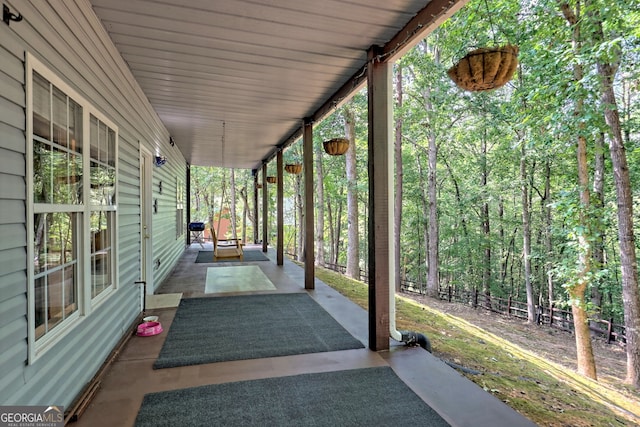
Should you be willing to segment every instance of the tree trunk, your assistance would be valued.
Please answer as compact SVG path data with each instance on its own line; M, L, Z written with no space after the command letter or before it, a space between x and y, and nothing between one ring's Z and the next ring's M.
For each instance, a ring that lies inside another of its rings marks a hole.
M347 257L346 276L359 280L360 265L359 236L358 194L357 189L357 176L355 130L355 114L351 108L345 108L345 130L346 136L349 140L349 147L346 156L347 201L348 238L347 245Z
M429 266L427 280L427 295L437 298L439 293L439 234L437 204L437 183L436 174L437 152L437 147L435 134L432 131L429 136L429 148L428 191L429 215L429 231L428 238L429 242L428 251L428 264Z
M578 263L581 269L578 273L575 283L568 287L571 302L576 340L578 372L592 379L597 379L596 370L586 312L586 291L591 270L591 248L589 226L586 216L589 208L590 202L586 139L581 133L583 126L579 126L579 134L577 138L577 152L578 174L581 207L579 221L584 231L578 235L578 244L579 248ZM581 3L577 1L575 12L567 3L560 1L560 8L566 19L573 28L572 43L575 54L579 56L582 45L580 23L580 13ZM583 78L583 70L581 64L577 63L574 66L574 82L581 82ZM584 102L583 98L577 98L574 111L574 115L579 119L582 115Z
M484 238L483 247L484 245L483 262L482 285L484 296L484 305L486 309L491 310L491 238L490 229L489 204L486 195L490 194L487 188L488 184L487 151L487 138L485 129L482 139L481 182L481 190L485 195L485 199L482 206L482 226Z
M247 219L249 215L249 209L247 197L247 190L246 185L240 189L239 193L241 198L243 202L242 219L242 225L241 238L242 242L246 243L247 233Z
M592 204L597 211L599 216L602 216L604 212L604 165L605 161L604 148L604 134L600 134L596 139L596 143L594 155L595 167L594 172L593 183ZM604 250L603 227L599 225L594 230L593 259L596 269L600 269L604 268ZM592 317L597 318L601 318L600 314L602 303L601 280L597 280L592 283L591 292L591 300L595 313Z
M297 237L297 243L296 252L297 260L301 262L305 262L304 249L304 238L305 234L304 227L305 221L304 216L302 188L302 174L296 175L295 186L296 199L297 215L298 226L296 227Z
M576 340L578 372L592 379L597 379L595 361L593 354L586 310L586 292L591 270L591 251L590 234L586 217L584 212L589 210L590 200L590 195L588 187L588 175L586 141L584 137L578 136L578 174L580 189L580 199L581 203L580 222L584 227L584 231L578 235L579 254L578 261L582 269L579 273L575 284L568 288L570 296Z
M437 137L435 131L432 127L427 125L428 150L427 193L429 220L427 238L428 242L427 247L427 281L426 292L428 296L437 298L439 294L439 267L438 262L439 240L439 235L437 205L437 150L438 152ZM431 100L431 89L428 87L423 95L427 115L433 114L433 106Z
M327 198L327 215L329 226L329 249L330 247L329 256L329 262L337 266L336 258L336 242L337 238L336 231L336 227L334 227L334 218L332 205L331 198Z
M335 244L334 249L334 254L333 263L337 265L340 255L340 244L341 228L342 222L341 222L343 206L343 195L341 191L338 197L338 203L336 217L336 236L334 244Z
M395 122L395 142L394 146L395 156L395 190L394 209L395 213L394 224L394 239L395 275L395 288L398 293L401 289L401 234L403 195L403 173L402 150L402 129L403 123L402 114L397 114ZM403 76L402 65L398 63L396 66L396 109L401 110L403 102Z
M523 242L524 277L527 303L527 321L531 324L535 323L535 299L533 293L533 288L531 280L531 240L530 213L528 191L528 185L526 161L526 151L524 142L521 149L520 170L522 205Z
M553 253L553 249L551 237L552 217L552 208L549 202L551 189L551 162L548 158L545 163L545 185L543 215L545 222L544 242L546 255L546 270L548 290L548 301L550 313L550 316L553 316L552 310L554 299L554 290L551 269L551 258Z
M218 238L224 238L227 236L220 236L220 224L222 216L224 206L224 202L226 195L226 174L223 169L222 182L221 197L220 202L220 206L217 217L218 221L216 229L216 234ZM215 212L213 215L215 221ZM212 196L212 204L214 199ZM213 228L213 222L212 225Z
M613 85L614 78L617 71L616 65L599 60L597 66L598 72L601 78L602 89L601 98L606 122L610 130L609 147L613 168L617 199L619 248L622 278L622 295L624 310L627 361L627 374L624 382L640 388L640 293L639 289L633 218L633 202L629 172L617 105ZM600 41L604 39L601 19L596 19L595 41Z
M316 173L316 218L315 243L316 247L315 251L316 255L315 260L315 265L319 266L323 266L325 262L325 256L324 247L325 243L324 238L324 208L325 204L324 195L324 176L323 171L321 145L316 143L315 163Z
M420 182L421 196L420 200L421 206L423 211L428 212L428 199L424 176L424 173L421 161L421 156L417 154L416 159L416 163L418 170L418 174ZM428 271L430 270L429 259L428 252L429 254L429 246L430 242L429 235L429 229L427 221L423 219L422 223L423 227L423 239L427 256L425 259L425 265L427 272L427 278L428 276ZM424 292L429 296L431 291L429 288L429 282L427 279L427 286ZM436 289L435 297L439 296Z

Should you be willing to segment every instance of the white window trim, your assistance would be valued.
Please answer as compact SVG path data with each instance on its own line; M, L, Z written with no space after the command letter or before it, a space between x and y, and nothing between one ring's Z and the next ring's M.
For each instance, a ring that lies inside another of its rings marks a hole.
M86 319L88 315L115 293L119 286L118 247L118 229L119 217L118 213L119 149L119 128L93 105L65 82L53 71L28 51L25 58L26 77L25 81L26 101L26 138L27 144L26 157L27 259L29 260L27 269L28 325L28 363L32 364ZM75 211L79 213L81 222L78 249L78 310L49 332L35 342L35 316L34 255L34 232L33 228L34 214L38 205L33 202L33 71L41 75L80 105L83 110L83 178L88 184L90 167L90 113L114 130L116 139L115 156L116 161L115 172L115 186L116 204L104 210L115 211L113 238L113 285L92 300L91 295L91 280L89 264L90 259L86 236L90 235L90 186L84 184L83 205L75 205L70 209L47 206L53 211Z

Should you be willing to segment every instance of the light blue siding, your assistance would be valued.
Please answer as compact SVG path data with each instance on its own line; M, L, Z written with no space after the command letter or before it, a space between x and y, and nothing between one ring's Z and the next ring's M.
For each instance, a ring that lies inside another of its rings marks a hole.
M159 231L153 235L153 260L160 259L160 267L153 272L156 287L167 277L184 250L184 239L176 236L175 220L176 198L176 176L185 177L185 160L177 149L169 146L169 134L151 107L86 0L70 2L43 2L39 0L22 0L8 3L29 19L8 26L0 23L0 153L0 343L0 404L55 405L70 406L95 374L118 342L130 329L140 312L140 290L134 283L140 276L140 193L139 150L141 144L154 153L158 148L168 159L167 165L153 170L154 198L158 181L163 181L163 194L159 195L161 210L153 219L153 228ZM26 136L25 56L31 53L116 125L119 133L118 186L118 281L116 291L71 326L68 332L34 360L29 361L28 334L27 209L30 197L27 193Z

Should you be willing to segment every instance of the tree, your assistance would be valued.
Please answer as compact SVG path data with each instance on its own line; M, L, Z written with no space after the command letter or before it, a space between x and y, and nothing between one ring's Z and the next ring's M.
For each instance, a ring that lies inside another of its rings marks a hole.
M235 169L231 169L230 174L230 216L232 232L232 238L237 238L237 229L236 192L236 188Z
M345 134L349 142L349 148L345 156L346 160L347 202L347 214L348 234L346 275L357 280L360 280L359 237L358 191L357 184L356 138L355 132L356 130L356 118L354 110L354 104L353 100L344 107L345 125Z
M633 220L633 202L629 172L616 99L613 84L620 60L620 44L613 44L612 48L607 51L608 55L598 55L596 59L598 74L600 78L601 99L605 120L609 128L609 148L613 169L618 208L618 231L622 278L622 286L626 335L627 367L627 374L625 382L640 388L640 293L638 285L637 259L635 249L635 238ZM603 18L600 14L597 1L587 1L588 9L587 16L589 17L593 40L600 47L606 43L603 27Z
M323 154L322 156L321 144L316 144L315 152L316 190L316 206L315 208L317 212L316 216L315 245L315 265L325 266L325 252L324 247L325 243L324 236L324 212L325 206L324 185Z
M567 285L572 310L576 341L578 372L593 379L597 378L595 362L592 348L586 308L586 293L592 274L591 268L592 252L590 226L588 217L590 206L589 173L587 154L587 143L585 135L584 124L580 124L577 129L578 133L576 138L578 178L581 208L579 214L580 226L577 230L579 270L573 281ZM580 22L580 1L578 1L574 10L567 2L560 2L560 8L565 18L572 27L572 42L574 53L579 57L582 46L582 38ZM583 113L584 97L579 93L575 101L574 116L580 120ZM584 76L583 65L575 61L573 68L574 80L580 84Z
M401 291L401 281L403 278L401 274L401 240L403 197L403 182L402 133L403 119L402 114L396 114L395 121L395 139L394 143L395 163L395 188L394 211L394 233L395 281L396 292ZM397 63L395 71L395 93L396 101L395 110L401 112L403 104L403 78L402 63Z

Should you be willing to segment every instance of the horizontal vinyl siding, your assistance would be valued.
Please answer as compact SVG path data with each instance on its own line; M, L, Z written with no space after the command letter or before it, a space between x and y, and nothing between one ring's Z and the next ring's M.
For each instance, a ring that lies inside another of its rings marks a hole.
M133 287L133 283L140 279L141 246L140 211L140 191L139 184L140 180L138 143L131 138L126 132L121 132L119 140L119 173L118 196L118 226L119 246L118 261L121 287Z
M6 25L0 23L0 95L0 344L0 404L8 400L11 395L24 384L23 373L28 353L27 344L27 271L26 247L27 235L26 231L25 136L25 124L24 61L24 51L17 49L18 43L17 38Z
M139 148L141 144L153 153L159 152L170 160L164 168L153 168L154 181L161 180L167 184L162 217L154 218L154 227L168 230L153 237L153 258L161 257L161 268L154 273L157 280L164 280L184 250L184 240L175 237L175 173L184 177L184 159L177 149L169 146L169 135L106 34L87 0L74 1L6 0L8 7L24 16L24 21L0 26L0 135L0 213L0 355L0 404L57 405L69 406L95 374L106 358L140 313L140 288L133 283L140 278L140 195ZM30 52L117 126L119 138L118 155L118 279L117 288L64 336L33 362L28 364L26 212L26 198L24 60L25 52Z
M153 245L154 279L155 290L159 287L171 272L176 262L183 252L185 245L185 240L184 236L177 237L176 228L176 177L180 176L184 184L186 173L186 163L176 156L172 157L167 156L167 163L161 167L154 167L153 192L153 199L158 199L158 213L153 215ZM162 194L158 192L160 180L162 183ZM166 153L170 155L172 151L178 152L176 147ZM160 265L155 264L160 259Z

